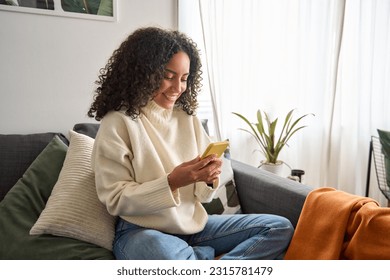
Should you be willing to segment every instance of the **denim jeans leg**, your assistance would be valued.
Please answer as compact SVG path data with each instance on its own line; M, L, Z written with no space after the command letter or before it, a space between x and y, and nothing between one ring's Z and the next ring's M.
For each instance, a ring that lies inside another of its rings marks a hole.
M205 228L202 232L193 235L187 242L192 246L209 246L215 249L216 255L220 255L224 254L221 259L282 259L292 237L294 229L289 220L280 216L265 214L245 214L241 215L214 215L210 216Z
M214 258L214 250L212 247L204 246L200 246L191 247L184 240L173 235L167 234L156 230L144 228L138 226L119 219L116 228L116 232L113 249L114 254L117 259L148 260L172 260L187 259L191 260L202 259L210 259Z

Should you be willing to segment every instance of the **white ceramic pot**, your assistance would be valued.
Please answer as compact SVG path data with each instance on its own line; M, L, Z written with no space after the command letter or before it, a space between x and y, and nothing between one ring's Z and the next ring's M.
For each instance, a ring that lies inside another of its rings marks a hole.
M266 163L265 161L261 161L259 168L275 174L281 176L283 175L283 161L277 161L277 163L276 164L270 163Z

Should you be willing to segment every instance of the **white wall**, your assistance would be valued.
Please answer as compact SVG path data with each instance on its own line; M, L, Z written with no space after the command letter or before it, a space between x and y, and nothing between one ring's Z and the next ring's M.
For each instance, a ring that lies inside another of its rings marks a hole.
M177 0L118 0L118 22L110 22L32 14L4 11L0 10L0 134L44 132L50 131L63 132L66 136L75 123L84 122L95 122L85 115L92 101L93 93L99 69L105 66L107 60L125 37L135 29L142 26L152 25L167 28L177 28Z

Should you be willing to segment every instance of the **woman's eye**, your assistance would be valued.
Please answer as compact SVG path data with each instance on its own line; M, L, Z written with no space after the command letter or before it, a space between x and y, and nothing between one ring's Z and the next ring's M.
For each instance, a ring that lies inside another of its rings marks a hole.
M164 78L165 79L170 81L175 79L175 76L165 75ZM181 81L181 82L185 83L183 82L187 82L188 78L189 77L185 76L180 79Z

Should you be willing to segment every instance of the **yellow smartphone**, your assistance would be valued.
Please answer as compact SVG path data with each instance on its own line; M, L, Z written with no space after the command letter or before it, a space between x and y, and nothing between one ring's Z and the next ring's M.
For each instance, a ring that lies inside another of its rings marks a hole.
M210 143L204 152L201 157L201 159L203 159L209 155L214 154L218 155L216 156L220 158L230 143L227 141L219 141L221 142L216 142Z

